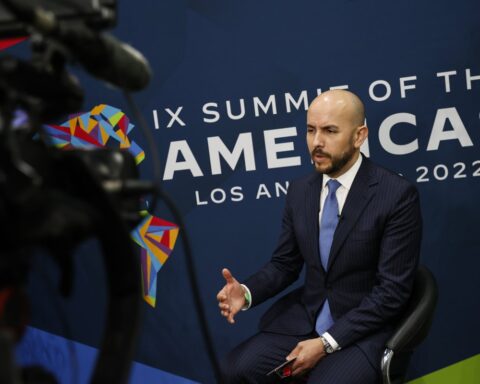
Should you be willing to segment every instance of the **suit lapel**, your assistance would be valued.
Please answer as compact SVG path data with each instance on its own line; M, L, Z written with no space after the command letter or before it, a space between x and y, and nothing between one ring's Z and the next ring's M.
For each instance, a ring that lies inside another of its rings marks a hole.
M309 182L311 187L306 188L305 204L306 214L306 227L309 232L308 238L310 242L310 248L313 261L318 268L323 271L320 260L319 253L319 220L320 198L323 176L316 172L311 178Z
M331 267L349 233L351 232L360 215L373 197L376 189L372 187L378 183L374 175L373 168L370 162L364 157L360 168L352 184L343 208L341 217L338 223L334 236L328 262L328 270Z

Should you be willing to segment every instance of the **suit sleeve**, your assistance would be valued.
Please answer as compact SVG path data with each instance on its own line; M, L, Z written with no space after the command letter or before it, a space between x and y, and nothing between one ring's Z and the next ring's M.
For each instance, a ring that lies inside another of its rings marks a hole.
M389 322L396 318L408 300L410 296L419 259L422 225L418 192L412 184L400 194L387 218L380 244L380 250L377 273L377 283L366 297L354 308L336 320L334 324L328 331L341 347L345 347L370 334L382 328Z
M303 265L303 259L298 248L293 226L292 211L294 209L291 204L294 185L289 186L282 221L281 231L277 246L272 256L271 260L256 273L247 279L244 283L251 291L252 299L252 307L260 304L283 290L297 280Z

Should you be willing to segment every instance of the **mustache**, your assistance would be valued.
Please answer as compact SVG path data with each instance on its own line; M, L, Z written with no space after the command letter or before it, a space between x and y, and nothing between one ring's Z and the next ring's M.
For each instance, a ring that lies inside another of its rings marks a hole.
M331 158L331 155L325 152L321 149L317 147L312 150L311 155L312 157L317 155L320 156L324 156L330 158Z

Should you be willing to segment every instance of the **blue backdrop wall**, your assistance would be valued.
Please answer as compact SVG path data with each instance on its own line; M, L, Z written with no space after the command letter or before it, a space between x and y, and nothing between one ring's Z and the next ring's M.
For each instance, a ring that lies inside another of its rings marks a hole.
M119 2L119 25L112 33L143 51L154 71L153 82L135 97L154 136L161 162L164 189L173 197L185 218L199 275L201 294L219 357L254 332L268 303L238 316L237 323L231 327L219 316L215 296L223 284L220 269L227 265L239 279L247 277L268 260L278 235L286 182L311 171L305 140L305 108L318 92L335 87L347 87L365 100L370 136L363 151L375 161L415 182L420 192L425 227L421 261L432 269L440 286L440 301L430 336L413 357L409 377L415 378L480 353L479 267L480 242L478 234L480 211L478 203L480 172L480 2L473 0L432 2L423 0L397 2L341 0L307 1L146 0L141 2ZM140 365L153 367L149 381L134 375L131 382L186 382L183 378L202 383L214 382L197 323L181 242L159 273L156 308L144 303L143 324L135 359ZM84 244L75 256L76 273L75 290L72 300L55 299L45 276L55 280L55 268L41 255L36 258L31 280L33 327L96 348L103 330L104 274L95 242ZM79 72L87 94L85 111L102 102L122 109L137 126L121 95ZM146 151L146 160L140 167L143 178L152 177L152 156L138 128L132 136ZM50 361L57 371L70 369L70 364L51 357ZM26 361L34 344L26 340L20 355ZM162 218L174 220L163 205L155 213ZM226 161L225 148L240 155ZM44 355L56 341L42 339L45 344ZM77 352L80 368L89 362ZM177 376L162 376L161 370Z

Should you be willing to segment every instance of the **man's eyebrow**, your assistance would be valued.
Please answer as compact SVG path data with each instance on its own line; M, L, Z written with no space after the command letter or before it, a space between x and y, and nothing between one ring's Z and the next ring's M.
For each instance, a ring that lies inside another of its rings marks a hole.
M318 128L320 129L324 129L333 128L338 130L340 128L336 125L332 124L327 124L320 127ZM311 128L316 129L316 126L312 124L308 123L307 124L307 128Z

